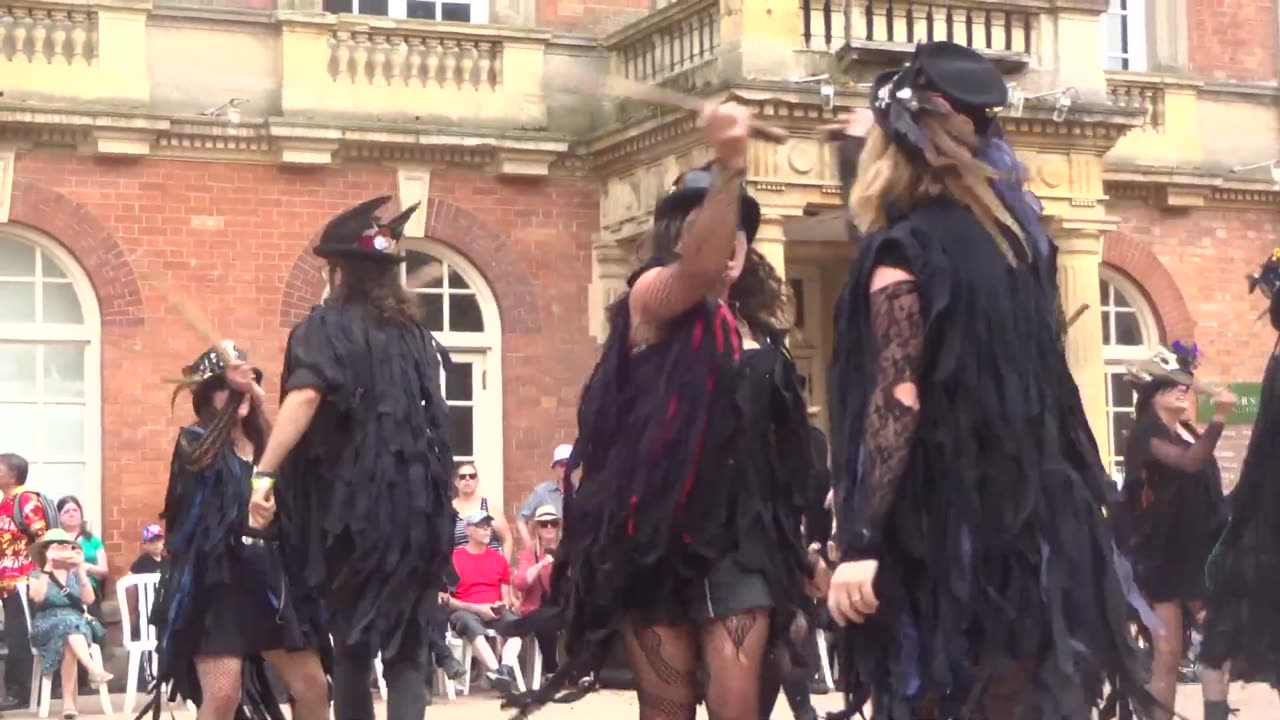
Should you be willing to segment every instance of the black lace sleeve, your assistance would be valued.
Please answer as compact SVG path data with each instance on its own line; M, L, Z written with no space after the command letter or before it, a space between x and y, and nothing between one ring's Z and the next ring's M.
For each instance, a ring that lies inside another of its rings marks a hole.
M850 533L852 560L874 558L879 546L885 521L907 462L909 449L917 426L919 409L915 384L923 347L924 334L916 281L898 281L873 292L870 299L871 323L877 346L876 383L868 404L865 421L862 465L854 499L854 515Z

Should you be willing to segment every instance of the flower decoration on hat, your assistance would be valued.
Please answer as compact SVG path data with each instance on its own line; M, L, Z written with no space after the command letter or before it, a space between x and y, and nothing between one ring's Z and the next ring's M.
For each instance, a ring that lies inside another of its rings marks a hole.
M376 225L362 232L358 245L362 249L371 251L388 252L394 249L398 241L393 236L390 228Z

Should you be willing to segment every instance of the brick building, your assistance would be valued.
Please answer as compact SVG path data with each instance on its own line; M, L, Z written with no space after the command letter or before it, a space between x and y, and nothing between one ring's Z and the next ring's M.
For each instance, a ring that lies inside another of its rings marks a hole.
M1063 248L1064 302L1091 306L1072 331L1067 350L1106 452L1121 443L1129 398L1114 377L1155 344L1194 338L1206 349L1205 378L1232 382L1257 380L1274 334L1252 320L1264 303L1245 295L1243 277L1280 239L1280 198L1270 173L1280 152L1279 19L1275 0L1061 0L1048 9L1038 0L847 4L855 34L844 38L841 11L825 26L820 6L683 0L653 6L645 0L344 0L95 0L75 7L39 0L0 3L0 332L0 451L19 451L34 460L33 482L51 494L78 493L120 567L135 551L138 530L160 508L175 429L190 418L185 399L170 409L171 377L206 345L169 299L187 297L267 370L268 394L275 394L286 331L322 296L324 281L309 248L327 217L376 193L422 204L405 241L409 269L431 261L448 270L419 293L430 324L460 362L445 384L460 455L477 460L483 493L511 508L544 474L552 445L572 439L577 395L601 338L603 308L620 290L654 201L678 171L706 157L689 115L544 92L543 79L608 69L631 79L738 98L794 134L789 146L754 150L749 179L766 212L758 245L783 273L797 297L796 357L821 405L831 303L853 251L826 223L838 200L834 171L814 132L844 108L863 104L870 74L904 60L914 40L950 34L998 60L1028 100L1006 122ZM1239 425L1222 448L1229 474L1248 435ZM819 87L824 74L834 86L834 102L825 102Z

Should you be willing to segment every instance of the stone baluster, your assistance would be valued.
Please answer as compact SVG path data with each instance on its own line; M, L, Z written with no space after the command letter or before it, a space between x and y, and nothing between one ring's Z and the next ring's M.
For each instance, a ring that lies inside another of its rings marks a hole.
M48 10L32 10L31 55L31 62L36 63L49 64L49 59L45 45L49 27Z
M84 53L90 65L95 67L99 65L99 45L97 15L91 15L86 25L87 34L86 47Z
M440 42L435 39L428 39L426 52L424 86L428 86L434 84L438 86L443 86L443 82L439 76L439 67L441 62L443 50Z
M354 43L351 33L346 31L336 32L337 46L335 51L336 59L336 69L335 80L344 80L350 83L354 82L351 66L352 55L354 48Z
M355 39L355 46L353 52L353 71L351 75L351 83L354 84L367 80L367 66L370 50L370 44L368 35L364 33L358 33L354 35Z
M88 17L85 13L72 11L69 15L71 27L70 34L70 44L71 52L68 64L75 66L87 66L88 62L85 55L85 49L87 38Z
M454 88L458 87L458 82L456 73L459 57L458 42L454 40L444 40L441 86Z
M501 89L503 82L503 63L504 57L503 46L499 44L494 46L492 77L493 87L495 91Z
M8 60L6 41L10 35L13 24L13 19L4 9L0 8L0 62Z
M14 15L15 19L15 24L13 28L14 47L13 62L18 63L30 63L31 58L27 53L27 46L26 42L32 21L27 11L20 9L15 9Z
M393 86L402 86L408 84L404 74L408 53L408 47L403 37L394 37L392 41L389 63L390 67L389 76L389 84Z
M62 64L70 64L70 57L66 51L66 44L68 25L68 11L51 11L51 35L50 39L51 45L50 60L51 64L56 58Z
M371 82L374 87L384 87L388 85L386 70L389 49L388 38L383 35L376 35L373 39L371 62Z
M461 44L460 49L459 88L464 89L474 89L479 86L479 82L473 77L478 52L475 44L470 42Z
M423 58L424 50L422 38L416 37L411 37L407 39L407 49L408 55L407 60L408 68L405 84L417 87L425 86L426 82L420 74Z
M479 52L478 57L477 88L482 89L493 89L494 85L491 78L494 43L486 42L477 42Z

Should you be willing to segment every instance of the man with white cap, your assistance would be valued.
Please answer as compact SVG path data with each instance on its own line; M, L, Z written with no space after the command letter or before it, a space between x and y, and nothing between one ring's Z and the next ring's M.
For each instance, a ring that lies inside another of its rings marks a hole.
M532 547L533 538L530 529L530 524L536 511L544 505L551 505L558 514L563 514L563 493L564 471L573 449L572 444L560 444L554 449L551 467L555 473L555 477L536 486L521 507L517 519L518 532L524 547Z

